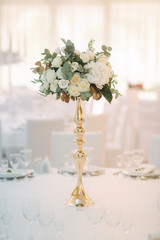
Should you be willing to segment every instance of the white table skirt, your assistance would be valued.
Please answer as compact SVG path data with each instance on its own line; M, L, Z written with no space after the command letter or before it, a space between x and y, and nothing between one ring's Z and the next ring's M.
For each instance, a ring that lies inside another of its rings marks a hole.
M133 220L133 225L129 237L130 240L146 240L149 233L160 231L160 212L158 209L156 204L157 196L160 191L160 180L135 180L128 178L120 178L112 174L117 169L106 169L106 174L104 175L93 177L84 177L83 180L85 188L90 197L96 202L103 202L106 204L115 206L121 209L122 217L126 215L131 217ZM63 206L65 201L68 199L76 184L76 176L65 176L54 173L52 174L36 175L34 178L25 180L20 180L16 182L10 181L4 182L0 182L0 198L6 198L8 203L8 208L12 213L12 221L10 225L10 233L14 240L28 240L29 238L28 224L22 215L21 206L21 202L24 198L33 197L38 198L42 201L46 201L54 206L55 202L59 202L59 205ZM83 210L79 211L73 211L73 208L69 207L66 213L65 225L62 237L63 240L93 240L94 236L93 225L88 220ZM103 220L97 227L97 240L99 239L104 240L109 239L109 229ZM38 221L33 224L33 229L34 239L39 240L44 239L44 232ZM115 240L125 239L125 235L121 225L121 223L114 232ZM51 225L48 230L48 240L53 239L58 239L56 233L54 225Z

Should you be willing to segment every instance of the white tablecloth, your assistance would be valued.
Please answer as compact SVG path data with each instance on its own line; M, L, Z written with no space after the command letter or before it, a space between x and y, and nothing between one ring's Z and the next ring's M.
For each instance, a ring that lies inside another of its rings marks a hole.
M135 180L128 178L121 178L111 174L117 169L106 169L105 175L90 177L83 177L84 185L89 196L96 202L103 202L106 204L115 206L121 209L122 216L130 216L134 222L128 239L133 240L137 239L140 240L147 240L148 233L153 233L160 230L160 212L158 209L156 204L157 196L160 191L160 180L156 179L146 180ZM22 215L21 206L21 201L25 198L32 197L55 204L55 202L59 202L59 205L63 206L65 201L69 199L70 195L74 188L76 183L76 176L65 176L55 173L51 174L37 175L35 177L27 180L22 179L16 182L12 181L0 182L0 198L5 197L8 203L8 208L12 213L12 221L10 227L10 233L14 240L28 240L29 238L28 224ZM93 225L88 220L83 210L79 211L73 211L73 208L68 207L66 214L64 230L62 236L62 240L93 240L94 236ZM103 220L97 227L97 239L105 240L109 238L109 229ZM34 239L39 240L44 239L44 232L38 221L33 224L33 229ZM116 240L125 239L125 235L121 225L121 223L115 231L114 234ZM48 239L57 239L57 237L54 225L51 225L48 230Z

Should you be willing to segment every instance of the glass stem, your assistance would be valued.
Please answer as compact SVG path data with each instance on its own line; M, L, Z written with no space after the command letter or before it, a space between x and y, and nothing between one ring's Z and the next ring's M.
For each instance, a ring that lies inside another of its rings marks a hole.
M45 235L44 239L47 240L48 239L47 236L47 227L44 227L44 237Z
M97 238L97 231L96 224L94 224L94 240L98 239Z
M32 223L30 221L29 226L29 240L33 240L33 236L32 227Z

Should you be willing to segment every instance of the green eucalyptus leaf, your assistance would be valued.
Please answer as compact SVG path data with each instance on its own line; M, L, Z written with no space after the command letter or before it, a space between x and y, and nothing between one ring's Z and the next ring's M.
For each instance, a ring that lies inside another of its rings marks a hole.
M105 53L107 50L107 49L106 45L102 45L102 49Z
M61 73L62 72L65 79L67 80L71 80L72 78L73 73L72 75L72 69L70 64L67 62L66 61L61 69Z
M107 84L105 85L104 86L100 91L105 98L110 104L111 102L113 97L110 89L108 85Z
M86 100L87 102L92 95L92 92L88 91L89 92L81 92L81 94L80 95L82 100L85 101Z
M64 38L61 38L61 39L66 46L67 41L66 43L66 40Z
M106 48L109 50L107 51L112 51L112 48L110 47Z

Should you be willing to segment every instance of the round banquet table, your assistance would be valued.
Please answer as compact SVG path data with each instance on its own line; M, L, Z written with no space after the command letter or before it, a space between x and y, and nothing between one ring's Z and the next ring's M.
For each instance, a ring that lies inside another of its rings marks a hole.
M115 207L121 209L121 217L123 220L123 216L129 216L132 220L133 223L127 239L133 240L137 239L144 240L148 240L148 235L160 231L160 211L157 207L156 199L160 191L160 179L138 180L134 180L131 178L120 177L113 174L118 169L105 169L105 174L98 176L83 176L83 182L86 190L89 196L97 203L101 202L106 205ZM8 209L12 214L12 220L9 228L11 239L22 240L29 240L29 228L28 223L24 218L21 207L22 200L26 198L37 198L54 206L64 207L64 202L69 199L70 195L74 188L76 183L76 176L58 174L54 168L53 174L45 174L37 175L33 178L24 179L20 179L16 181L0 181L0 198L7 198ZM92 223L87 220L84 208L78 208L66 207L67 211L64 211L64 227L61 240L94 240L94 231ZM103 219L97 226L97 239L105 240L110 238L110 230ZM38 221L33 222L33 233L34 239L43 240L44 238L44 230ZM114 239L118 240L125 239L125 234L121 223L114 231ZM53 224L47 229L48 240L58 239L54 224Z

